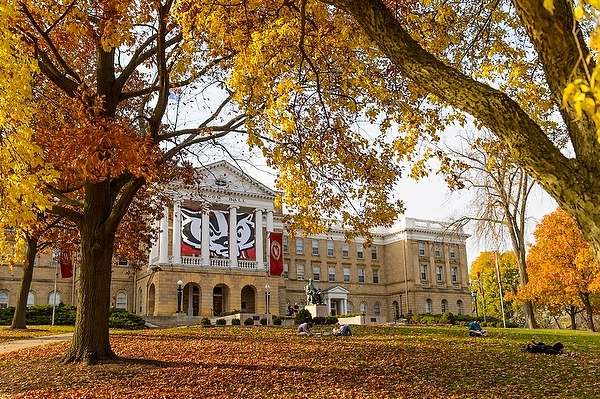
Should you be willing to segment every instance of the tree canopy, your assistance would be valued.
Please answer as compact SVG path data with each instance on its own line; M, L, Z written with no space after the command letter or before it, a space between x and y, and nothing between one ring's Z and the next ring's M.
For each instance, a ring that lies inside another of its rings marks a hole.
M544 217L534 233L535 243L530 249L527 260L530 277L529 283L519 291L519 296L533 301L537 305L545 308L555 314L569 310L572 306L579 309L585 309L589 328L594 331L592 300L592 295L600 290L600 269L594 258L589 245L585 240L574 220L566 212L559 208L554 212Z

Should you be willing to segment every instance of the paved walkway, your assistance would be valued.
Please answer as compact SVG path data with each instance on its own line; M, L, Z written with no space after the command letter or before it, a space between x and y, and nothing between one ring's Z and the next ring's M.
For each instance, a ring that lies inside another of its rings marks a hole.
M66 341L71 340L73 333L65 333L61 334L21 340L9 341L0 343L0 353L6 353L18 350L36 346L44 345L57 342Z

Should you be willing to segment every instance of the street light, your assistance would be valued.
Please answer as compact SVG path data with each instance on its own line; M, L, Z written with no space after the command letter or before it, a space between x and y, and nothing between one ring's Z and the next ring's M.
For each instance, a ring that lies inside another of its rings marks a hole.
M178 280L177 285L178 283L177 294L177 313L182 313L181 309L182 303L182 293L183 289L182 287L183 283L182 280Z
M473 291L471 294L471 295L473 299L475 304L475 309L477 319L479 317L478 310L477 297L478 293L477 291Z
M400 307L399 309L400 313L399 318L403 319L404 318L402 308L402 294L399 294L399 307Z
M267 326L269 323L269 319L268 315L270 314L270 308L269 304L270 294L270 285L268 284L265 285L266 295L266 304L267 322Z

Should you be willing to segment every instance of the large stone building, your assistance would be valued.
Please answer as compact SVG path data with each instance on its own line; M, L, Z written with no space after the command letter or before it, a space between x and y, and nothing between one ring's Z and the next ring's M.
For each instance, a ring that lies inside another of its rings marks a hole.
M160 223L161 233L150 250L148 266L132 274L126 262L115 262L113 269L112 295L113 305L146 316L211 316L236 310L249 313L286 315L288 303L306 305L305 287L309 278L322 292L322 298L330 315L361 313L392 321L402 313L440 313L447 311L457 314L470 312L470 296L466 252L466 234L440 222L407 218L400 218L394 226L376 230L372 247L363 247L361 238L345 243L343 231L334 229L326 234L305 237L300 233L289 237L281 222L281 212L273 206L276 193L255 179L224 161L206 166L196 188L175 184L167 188L173 202L164 206L164 215ZM77 271L72 279L56 278L51 255L40 255L35 269L29 304L51 303L56 292L56 298L70 305L77 292ZM268 276L268 233L272 231L284 233L282 245L285 272L280 276ZM0 270L0 307L16 303L21 268ZM230 252L230 242L237 242L237 249Z

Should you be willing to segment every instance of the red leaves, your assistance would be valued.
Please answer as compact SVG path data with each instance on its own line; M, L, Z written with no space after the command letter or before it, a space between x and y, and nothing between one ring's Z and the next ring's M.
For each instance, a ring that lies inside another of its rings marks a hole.
M520 346L500 336L477 340L468 339L462 329L415 327L355 327L356 336L339 338L331 336L318 338L297 337L293 328L228 327L211 329L195 328L134 332L112 336L111 343L115 352L122 358L118 361L90 366L80 366L59 362L69 343L29 349L0 356L0 394L16 398L241 398L390 398L471 398L483 391L488 398L513 397L542 397L563 392L589 392L588 385L594 380L596 363L588 360L596 356L558 357L532 357L520 352ZM579 371L582 367L590 370L589 377ZM551 385L546 383L549 375L556 375ZM574 380L568 377L576 372L581 376Z

